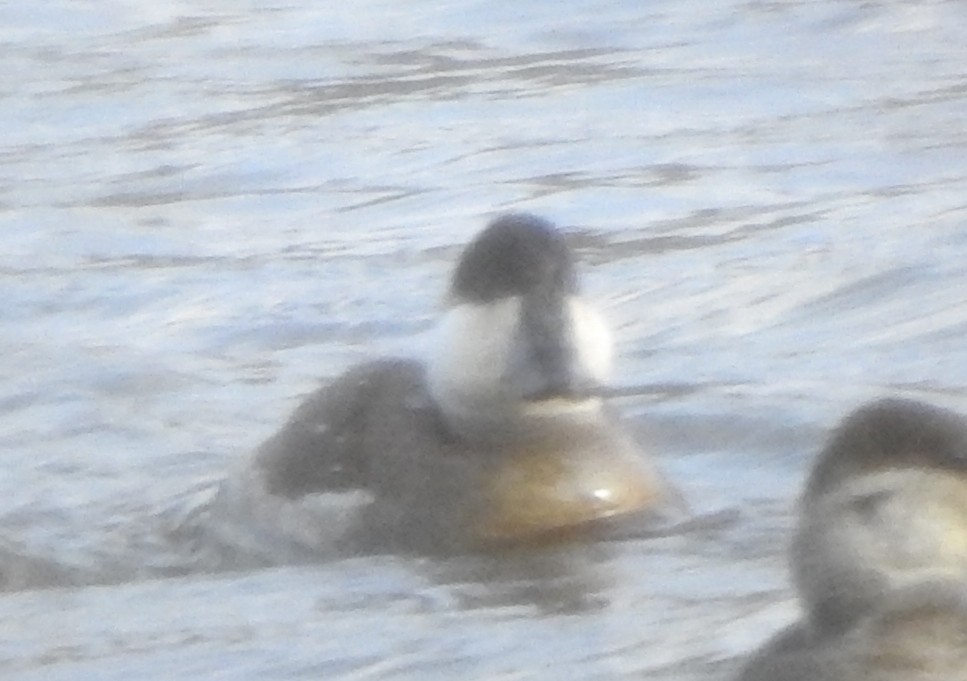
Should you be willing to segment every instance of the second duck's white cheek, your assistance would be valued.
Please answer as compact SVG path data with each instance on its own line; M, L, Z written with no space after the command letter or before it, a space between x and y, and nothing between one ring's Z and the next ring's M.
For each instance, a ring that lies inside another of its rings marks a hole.
M954 476L931 471L909 470L890 470L867 475L815 500L797 532L794 542L794 572L798 585L807 595L807 600L818 601L828 592L842 593L853 602L864 606L880 598L882 590L931 579L967 580L967 504L960 501L967 492L967 485Z
M428 380L431 391L440 401L498 398L502 391L505 374L514 350L520 313L520 298L513 297L488 304L459 304L446 312L437 329L435 346L431 348L427 364Z

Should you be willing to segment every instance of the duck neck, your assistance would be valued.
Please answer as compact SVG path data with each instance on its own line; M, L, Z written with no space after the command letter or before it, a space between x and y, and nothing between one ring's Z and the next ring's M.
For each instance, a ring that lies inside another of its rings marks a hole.
M461 439L472 442L501 444L539 441L575 428L584 427L602 420L604 411L603 401L597 397L579 401L561 400L550 400L519 405L515 409L493 410L441 410L444 421L452 433Z

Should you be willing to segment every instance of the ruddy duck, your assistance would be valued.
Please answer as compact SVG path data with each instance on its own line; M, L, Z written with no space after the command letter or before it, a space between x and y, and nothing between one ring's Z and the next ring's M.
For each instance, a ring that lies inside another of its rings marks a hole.
M807 482L801 503L799 524L791 548L791 571L807 618L778 635L751 659L740 676L740 681L887 681L967 678L967 421L959 414L911 400L884 399L862 407L842 421L822 451Z
M453 274L434 348L425 363L406 359L382 359L355 368L308 398L285 425L258 449L248 482L282 511L306 500L344 492L361 500L339 539L342 549L448 551L549 540L596 525L605 518L681 506L681 500L603 401L602 392L611 368L611 337L603 320L580 295L573 257L561 234L548 221L523 213L498 217L467 246ZM305 516L295 516L293 532L309 538L316 531Z

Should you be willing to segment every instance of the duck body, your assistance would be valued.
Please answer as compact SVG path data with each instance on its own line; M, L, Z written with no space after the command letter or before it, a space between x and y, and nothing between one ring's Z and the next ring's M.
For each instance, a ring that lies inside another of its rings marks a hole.
M875 607L854 619L849 628L832 632L814 628L802 623L790 627L765 645L745 666L738 681L952 681L967 678L967 585L951 580L923 582L902 587L884 596Z
M382 360L357 367L306 401L286 426L261 447L254 462L268 494L293 504L308 495L365 489L368 499L339 543L345 551L393 550L431 552L469 550L518 541L540 541L576 531L609 517L635 512L667 501L668 489L659 472L644 459L632 437L604 412L596 410L562 419L548 417L546 423L484 439L469 439L451 432L426 387L424 367L412 360Z

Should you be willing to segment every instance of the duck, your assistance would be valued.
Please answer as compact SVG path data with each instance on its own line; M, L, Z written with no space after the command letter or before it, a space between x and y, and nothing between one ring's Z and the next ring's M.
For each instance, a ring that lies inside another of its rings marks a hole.
M890 397L867 403L850 414L833 430L806 480L789 556L793 584L804 612L803 619L774 636L743 666L737 681L859 680L878 681L967 678L967 420L959 413L915 400Z
M618 518L646 524L685 513L683 496L661 472L605 397L613 361L613 341L605 319L580 292L576 259L562 232L547 220L531 214L515 213L498 216L465 247L452 273L441 314L423 358L380 357L354 367L306 398L284 425L257 448L240 485L221 494L229 515L252 519L265 530L267 513L254 517L252 507L273 508L273 522L310 550L326 542L342 553L400 552L445 553L547 544L584 537ZM333 513L328 499L352 499ZM328 517L304 509L328 507Z

